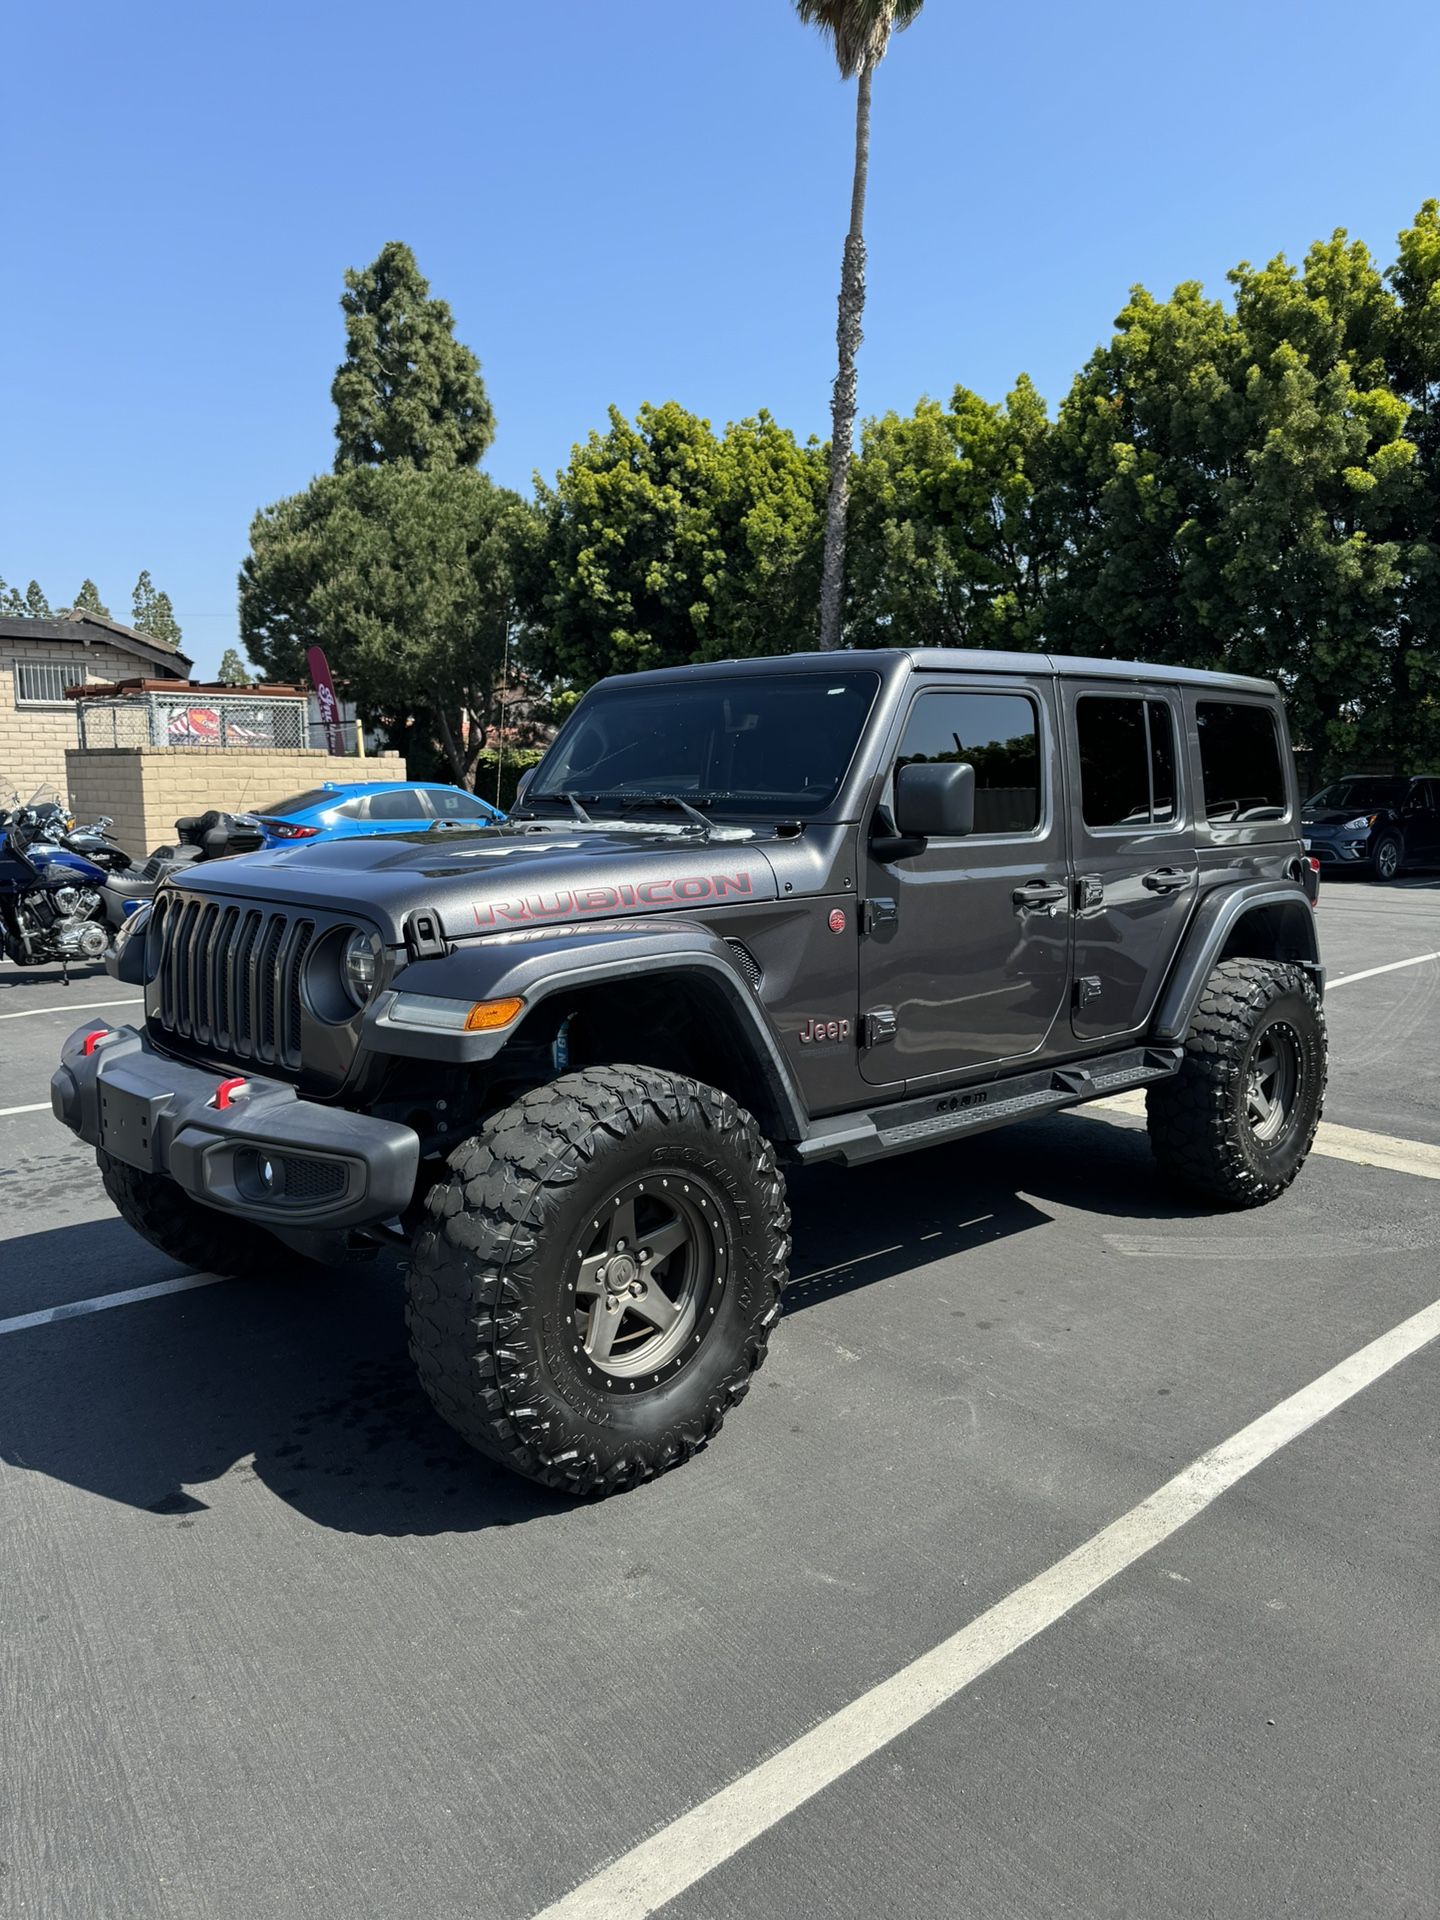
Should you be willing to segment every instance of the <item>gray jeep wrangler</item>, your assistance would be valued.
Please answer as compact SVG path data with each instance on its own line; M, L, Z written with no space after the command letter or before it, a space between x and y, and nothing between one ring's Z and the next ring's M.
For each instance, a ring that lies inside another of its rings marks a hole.
M407 1243L410 1350L433 1405L474 1446L532 1478L577 1492L626 1488L690 1457L745 1393L779 1314L791 1239L781 1163L867 1162L1143 1086L1154 1153L1164 1171L1225 1206L1255 1206L1282 1193L1307 1157L1321 1109L1327 1062L1312 887L1282 702L1271 683L1149 666L1028 654L893 650L720 663L608 680L585 696L532 776L512 820L260 853L178 872L132 925L111 970L146 991L144 1028L88 1026L69 1038L52 1085L56 1116L95 1148L108 1192L129 1224L177 1261L230 1274L268 1270L282 1247L320 1259Z

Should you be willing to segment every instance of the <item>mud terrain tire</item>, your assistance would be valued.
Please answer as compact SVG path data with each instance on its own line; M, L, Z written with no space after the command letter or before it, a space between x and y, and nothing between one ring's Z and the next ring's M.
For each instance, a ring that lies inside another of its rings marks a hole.
M1153 1151L1161 1167L1186 1186L1234 1209L1267 1204L1286 1190L1305 1162L1321 1115L1326 1077L1326 1032L1322 1008L1311 976L1299 966L1249 959L1223 961L1210 976L1185 1040L1183 1065L1177 1075L1148 1089L1147 1122Z
M96 1158L107 1194L127 1224L160 1251L184 1266L233 1278L272 1272L278 1263L295 1260L274 1236L252 1222L204 1206L190 1198L170 1177L138 1169L99 1150Z
M640 1066L612 1066L572 1073L528 1093L492 1117L450 1156L450 1176L431 1191L409 1264L407 1318L411 1350L424 1389L441 1416L478 1450L536 1481L575 1493L608 1493L636 1485L688 1459L714 1435L764 1359L787 1273L790 1216L774 1153L752 1119L729 1096L688 1078Z

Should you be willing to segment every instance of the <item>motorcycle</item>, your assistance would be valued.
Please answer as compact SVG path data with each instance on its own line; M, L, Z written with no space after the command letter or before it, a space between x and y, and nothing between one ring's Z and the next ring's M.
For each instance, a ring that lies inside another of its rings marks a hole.
M265 833L256 816L211 810L202 815L176 820L177 844L160 846L144 862L135 862L122 855L123 864L113 864L102 880L102 910L112 932L117 932L134 912L150 901L163 881L189 865L262 849ZM102 837L103 845L92 845L86 857L98 859L120 851ZM86 833L102 830L99 822ZM67 845L79 836L71 833Z
M103 901L105 870L81 854L56 843L66 820L57 804L38 797L0 813L0 951L17 965L100 960L109 946L110 934Z

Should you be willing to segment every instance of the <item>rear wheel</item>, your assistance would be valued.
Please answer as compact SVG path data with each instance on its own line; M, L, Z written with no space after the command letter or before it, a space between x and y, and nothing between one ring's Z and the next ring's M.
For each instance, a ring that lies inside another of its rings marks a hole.
M163 1175L144 1171L97 1150L97 1161L107 1193L128 1225L167 1256L185 1266L230 1277L239 1277L274 1271L276 1264L296 1261L274 1236L250 1221L203 1206L190 1198L174 1181Z
M1152 1148L1160 1166L1189 1187L1234 1208L1261 1205L1279 1196L1295 1178L1308 1155L1321 1114L1326 1076L1326 1039L1324 1019L1315 986L1305 969L1287 964L1237 958L1223 963L1212 973L1190 1027L1180 1073L1148 1090L1147 1115Z
M1373 878L1381 883L1391 881L1398 875L1402 861L1402 845L1394 833L1384 833L1380 837L1370 852L1370 865Z
M685 1460L713 1436L762 1363L786 1275L790 1218L772 1149L749 1117L726 1095L685 1077L621 1065L571 1074L520 1098L450 1156L451 1177L432 1190L410 1262L408 1318L411 1349L423 1386L440 1414L477 1449L535 1480L576 1492L607 1492L634 1485Z

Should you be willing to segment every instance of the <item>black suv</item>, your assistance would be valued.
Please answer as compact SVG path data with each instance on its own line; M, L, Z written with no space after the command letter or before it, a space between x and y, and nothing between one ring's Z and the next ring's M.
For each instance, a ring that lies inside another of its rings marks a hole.
M1300 825L1305 846L1321 864L1361 871L1382 882L1394 879L1405 865L1440 866L1440 776L1399 777L1345 776L1305 802Z
M129 928L111 970L146 990L143 1029L92 1024L70 1036L52 1084L55 1114L96 1149L109 1194L130 1224L176 1260L229 1274L270 1268L282 1246L319 1259L407 1243L410 1346L427 1394L479 1449L548 1484L588 1492L629 1486L689 1457L745 1393L778 1318L791 1241L782 1162L869 1162L1143 1086L1155 1154L1166 1171L1223 1206L1255 1206L1283 1192L1309 1153L1326 1081L1323 988L1284 710L1270 683L1133 664L1020 654L894 650L721 663L605 681L585 696L534 773L513 819L260 853L176 873Z

